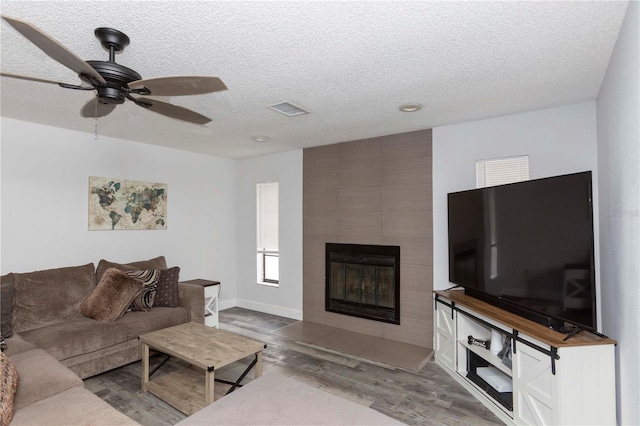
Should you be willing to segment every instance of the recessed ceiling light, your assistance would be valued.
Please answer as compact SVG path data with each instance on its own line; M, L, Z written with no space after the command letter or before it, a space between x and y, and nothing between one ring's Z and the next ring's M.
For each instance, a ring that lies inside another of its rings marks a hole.
M423 105L419 104L404 104L399 107L399 110L403 112L415 112L421 109Z
M270 139L268 137L264 136L253 136L251 139L256 142L266 142Z

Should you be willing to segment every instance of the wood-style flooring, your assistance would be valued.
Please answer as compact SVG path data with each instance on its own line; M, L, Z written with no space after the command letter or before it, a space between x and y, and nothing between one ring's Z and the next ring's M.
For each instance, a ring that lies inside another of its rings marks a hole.
M414 372L369 362L302 344L272 332L295 322L294 320L239 308L233 308L220 312L220 328L265 342L268 346L263 352L263 370L265 374L272 372L294 377L311 385L372 408L409 425L500 425L501 421L472 396L440 367L431 360L420 371ZM141 362L136 362L85 380L85 387L117 409L143 425L174 425L186 416L152 395L141 391ZM238 378L252 359L247 359L216 371L216 377L231 380ZM180 368L180 364L172 360L163 366L156 375ZM246 383L254 378L251 372L242 383ZM216 388L216 395L225 390Z

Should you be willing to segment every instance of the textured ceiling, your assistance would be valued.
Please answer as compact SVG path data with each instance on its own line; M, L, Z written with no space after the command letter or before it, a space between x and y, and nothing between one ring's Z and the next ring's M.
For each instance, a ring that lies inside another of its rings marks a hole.
M628 2L550 2L437 2L433 1L355 2L83 1L2 1L2 14L29 22L86 60L108 60L108 56L92 33L97 26L113 27L129 35L131 43L115 61L138 71L145 78L180 75L215 75L227 84L228 91L198 96L161 98L213 118L204 127L160 116L128 102L98 121L98 134L232 158L244 157L416 130L596 99ZM1 78L1 116L93 133L96 120L80 118L79 110L94 93L62 89L55 85ZM80 81L73 72L49 58L2 20L1 29L1 71L76 84ZM286 100L312 112L306 115L287 117L265 107ZM401 113L397 108L404 103L421 103L423 107L419 112ZM269 142L253 142L251 136L269 136Z

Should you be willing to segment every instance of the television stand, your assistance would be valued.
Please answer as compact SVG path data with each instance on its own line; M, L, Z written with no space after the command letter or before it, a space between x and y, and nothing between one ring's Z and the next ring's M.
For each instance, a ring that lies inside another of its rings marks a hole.
M506 424L616 424L615 356L614 351L615 341L604 336L578 329L574 334L561 334L545 326L511 313L470 296L459 290L435 291L434 322L435 361ZM489 339L498 332L511 344L510 362L505 362L488 348L469 343L468 335L479 341Z

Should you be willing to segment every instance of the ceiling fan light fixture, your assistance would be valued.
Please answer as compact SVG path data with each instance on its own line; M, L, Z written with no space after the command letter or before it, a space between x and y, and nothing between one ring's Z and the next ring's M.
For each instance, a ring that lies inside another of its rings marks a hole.
M404 104L399 107L400 112L414 112L419 111L422 107L422 105L418 103L407 103L409 104Z
M87 103L81 110L81 117L94 118L104 116L112 112L116 105L123 104L127 99L153 112L175 119L202 125L208 123L211 119L194 111L166 102L136 97L131 95L176 96L199 95L228 89L218 77L208 76L184 76L162 77L143 80L138 72L115 62L116 53L121 53L130 42L129 36L115 29L100 26L93 33L109 53L109 61L83 60L58 42L29 23L0 14L1 19L7 22L24 37L55 61L75 72L86 85L80 86L17 75L1 73L3 77L7 77L57 85L63 88L79 90L96 90L98 96Z
M306 110L287 101L283 101L272 105L268 105L267 107L290 117L310 113Z
M252 136L251 138L253 141L263 143L261 142L266 142L270 139L266 136Z

